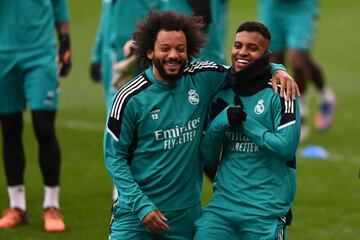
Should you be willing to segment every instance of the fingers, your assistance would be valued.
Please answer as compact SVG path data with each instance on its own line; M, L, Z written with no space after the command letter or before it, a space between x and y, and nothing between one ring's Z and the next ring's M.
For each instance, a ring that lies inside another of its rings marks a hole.
M276 94L278 91L278 84L276 80L275 82L275 78L272 82L271 80L273 90Z
M124 44L123 49L123 53L125 57L129 57L132 53L135 46L134 45L134 41L131 39L129 40Z
M157 212L159 217L160 217L160 219L164 220L162 221L167 221L168 219L163 215L161 211L158 210Z
M169 230L169 226L164 222L168 220L167 219L159 210L155 211L152 211L144 218L143 223L144 225L154 232L167 231Z
M59 56L60 70L59 75L62 77L67 76L69 73L71 69L71 57L70 50L67 50L67 51L60 53Z
M234 98L234 104L237 106L239 106L243 107L243 104L239 96L237 95L235 95Z
M298 97L299 96L301 95L300 92L299 88L294 79L293 90L294 88L293 95L293 100L295 100L297 94Z
M292 86L293 80L289 78L287 82L286 80L286 90L285 95L286 93L285 100L293 99L292 98L293 90Z
M218 98L217 99L217 103L220 108L222 108L222 110L228 106L228 103L223 100L224 99Z
M242 125L242 122L246 120L246 116L247 116L243 109L243 107L239 106L241 107L232 107L228 108L227 113L227 115L230 126L234 127L238 127Z
M212 102L210 106L211 106L211 115L212 119L214 118L228 106L228 105L223 99L219 98L218 99L217 97L216 102Z
M285 81L280 81L280 96L283 97L284 97L284 95L286 87L286 81L284 80Z

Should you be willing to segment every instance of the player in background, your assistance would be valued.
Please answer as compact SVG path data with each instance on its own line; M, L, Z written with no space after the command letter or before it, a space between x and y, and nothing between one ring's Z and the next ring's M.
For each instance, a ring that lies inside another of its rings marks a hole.
M205 25L203 30L207 35L207 42L201 52L200 56L194 60L214 61L218 63L225 64L225 59L224 55L225 51L225 46L227 30L227 0L189 0L185 1L171 0L163 0L162 10L174 11L188 15L192 15L200 16L203 18Z
M314 121L315 128L319 131L325 131L333 124L336 101L334 93L326 83L323 73L319 65L316 63L311 55L311 48L314 38L315 30L319 12L318 7L318 0L259 0L259 13L260 21L264 23L269 29L272 35L272 40L270 48L272 52L271 61L272 62L285 64L285 54L287 51L288 61L293 70L294 77L299 86L301 95L300 100L300 106L302 122L301 139L305 139L309 136L308 117L309 113L308 106L307 83L310 79L314 83L317 91L318 109Z
M116 88L120 88L124 84L139 74L141 70L138 66L134 53L134 49L132 49L131 45L132 34L135 30L137 21L144 19L151 10L159 10L163 0L135 0L131 1L115 0L113 4L113 13L111 27L110 41L111 47L114 51L116 56L114 65L113 66L114 74L112 80L112 85Z
M111 85L112 77L113 73L112 66L115 61L115 54L114 50L110 46L111 22L113 9L113 5L112 0L102 0L102 9L99 24L95 41L92 52L90 69L90 73L91 79L95 82L102 82L104 93L104 97L107 104L111 98L116 91L116 89Z
M127 82L124 78L129 80L140 72L140 70L135 70L136 66L136 63L129 67L131 69L125 69L126 73L126 76L119 76L118 63L125 61L133 52L130 46L127 48L127 43L135 29L136 22L145 17L148 12L152 9L157 9L161 2L160 0L153 1L147 0L136 0L132 1L114 0L103 0L102 5L102 10L99 24L95 41L93 48L90 70L90 77L96 82L103 82L105 98L107 105L114 94L123 84ZM116 79L121 82L115 82Z
M135 29L137 21L144 18L148 14L151 9L158 9L162 0L134 0L130 1L118 0L103 0L100 21L98 28L95 42L93 47L90 71L91 79L97 82L103 81L104 94L107 110L110 106L112 97L121 86L140 73L136 61L131 42L128 40L132 38L132 33ZM117 191L115 187L113 189L113 200L117 199Z
M287 100L271 90L270 55L268 51L271 37L270 33L264 25L258 22L245 22L237 29L231 54L232 62L231 74L229 76L229 84L216 94L211 102L209 115L212 120L201 143L200 154L207 165L211 166L217 163L221 152L221 162L214 181L214 194L209 204L204 209L200 219L196 222L197 230L195 238L199 240L226 239L240 239L244 240L257 239L285 239L285 227L288 223L295 194L296 175L295 168L295 157L300 135L300 113L297 100Z
M0 4L0 21L3 25L0 30L0 118L3 141L3 154L4 166L10 203L10 208L5 210L0 220L0 228L10 228L23 224L28 223L24 181L25 159L22 139L23 123L22 113L27 105L30 109L32 121L35 134L39 147L39 162L44 184L43 216L45 232L61 232L65 230L65 225L60 210L59 198L60 186L60 150L55 131L55 119L58 106L59 80L57 76L64 77L70 73L71 63L68 8L66 0L30 0L24 1L2 0ZM56 47L55 29L57 33L58 51Z
M202 187L202 163L199 158L198 149L208 104L211 97L226 81L227 69L213 62L191 62L191 58L199 56L201 47L205 44L205 35L201 30L204 26L199 17L186 16L172 12L151 12L147 18L139 23L134 35L137 56L142 67L147 67L144 72L122 87L114 97L109 111L104 137L104 152L105 164L119 192L119 197L113 206L113 214L111 224L110 239L193 239L194 229L193 223L200 215L200 198ZM281 78L284 85L289 84L287 89L292 89L293 80L283 71L277 71L273 78L275 82Z
M142 19L151 9L156 10L167 11L171 10L188 15L192 15L201 16L204 20L205 25L203 30L207 34L208 38L207 43L201 51L200 57L195 60L202 60L213 61L224 64L225 63L224 54L224 46L226 34L227 20L226 0L191 0L181 1L173 0L159 0L157 1L134 1L130 2L122 1L118 1L116 13L117 15L114 19L114 25L117 26L112 37L112 44L116 50L118 58L118 63L114 65L115 74L113 80L113 85L120 87L131 78L139 74L141 70L136 67L136 60L133 54L134 50L130 40L132 31L134 31L136 21Z

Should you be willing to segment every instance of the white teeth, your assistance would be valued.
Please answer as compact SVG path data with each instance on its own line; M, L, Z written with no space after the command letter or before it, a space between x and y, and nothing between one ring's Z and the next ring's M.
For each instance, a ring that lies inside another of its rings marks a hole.
M248 60L240 59L235 60L239 63L243 64L247 64L250 62Z
M179 63L175 62L168 62L165 64L172 67L177 65Z

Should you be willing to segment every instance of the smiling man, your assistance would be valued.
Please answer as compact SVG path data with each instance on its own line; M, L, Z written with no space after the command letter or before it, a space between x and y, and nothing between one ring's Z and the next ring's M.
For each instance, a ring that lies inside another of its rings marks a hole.
M201 218L196 222L197 230L195 237L196 240L235 239L249 240L256 239L285 239L285 225L290 223L292 205L295 193L296 172L295 168L296 164L295 155L300 135L300 115L297 100L286 100L271 89L271 78L268 47L271 39L270 33L264 25L258 22L244 22L237 30L231 54L232 64L231 73L229 77L229 85L215 95L212 101L210 116L216 116L211 122L201 143L200 153L206 165L210 167L217 163L221 152L221 162L214 183L214 192L211 202L203 211Z
M192 239L195 231L194 222L200 215L200 199L202 187L202 172L203 164L199 157L199 145L204 124L207 106L212 96L224 85L228 71L224 66L211 62L191 62L192 58L199 56L201 47L205 44L205 36L202 30L204 25L199 17L192 17L170 12L152 12L145 20L139 23L134 35L137 56L142 66L147 68L144 72L122 87L114 97L110 108L104 137L104 154L106 166L119 192L119 199L114 203L110 239L150 240L155 239Z

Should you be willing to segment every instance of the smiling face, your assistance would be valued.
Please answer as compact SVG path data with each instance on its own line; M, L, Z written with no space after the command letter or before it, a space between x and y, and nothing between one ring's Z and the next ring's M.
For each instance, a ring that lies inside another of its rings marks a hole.
M175 80L182 76L183 71L186 61L188 57L187 50L187 41L184 32L180 31L170 31L160 30L157 35L154 46L154 50L150 50L147 54L148 58L152 60L153 64L153 72L156 78L161 81L170 81Z
M232 66L235 72L237 72L241 70L251 63L255 61L261 57L268 49L269 45L269 40L262 36L260 33L256 32L241 31L236 34L231 53Z

